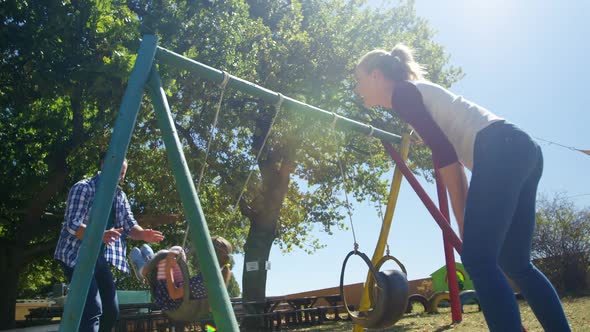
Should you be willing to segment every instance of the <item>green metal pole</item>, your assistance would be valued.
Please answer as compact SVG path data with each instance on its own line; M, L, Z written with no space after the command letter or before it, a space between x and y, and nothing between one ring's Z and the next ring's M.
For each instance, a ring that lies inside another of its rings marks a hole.
M164 90L159 75L153 67L148 84L148 92L152 100L157 120L162 133L171 167L176 180L177 186L190 228L191 240L196 249L196 253L202 269L203 276L214 318L219 331L239 331L239 329L227 291L220 270L206 222L194 184L184 156L182 146L178 137Z
M78 330L90 284L93 277L95 264L100 253L102 238L115 194L117 184L122 166L132 134L143 93L143 89L152 66L156 50L157 40L155 36L148 35L144 37L139 49L138 55L127 86L117 118L109 147L106 155L99 185L91 209L87 228L79 252L70 287L70 292L67 298L60 326L60 331L69 332Z
M328 122L335 122L335 129L352 130L373 136L387 142L396 143L401 142L401 137L396 135L353 120L335 114L285 96L282 104L286 109L296 111L308 113ZM156 57L160 61L194 73L205 79L220 83L223 81L223 72L193 60L189 59L162 47L158 47ZM234 88L245 93L258 97L270 103L277 103L280 98L278 93L272 91L242 79L229 75L228 87Z

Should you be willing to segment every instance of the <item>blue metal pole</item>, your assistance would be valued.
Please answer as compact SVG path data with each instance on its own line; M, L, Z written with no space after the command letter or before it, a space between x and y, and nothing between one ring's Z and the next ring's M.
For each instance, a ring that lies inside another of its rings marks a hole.
M87 227L78 256L71 283L69 296L67 297L60 327L60 331L69 332L78 330L91 281L93 277L95 264L100 253L102 238L115 194L117 183L134 127L143 94L144 86L147 81L157 48L157 38L152 35L144 36L141 43L136 61L129 80L115 124L113 134L105 159L100 182L91 209Z
M239 329L227 291L220 270L206 222L194 184L183 153L182 145L178 137L164 90L159 75L153 67L148 85L148 93L151 97L157 119L165 144L168 156L188 222L191 230L190 234L192 243L195 247L198 260L201 264L203 277L208 294L209 301L218 331L239 331Z

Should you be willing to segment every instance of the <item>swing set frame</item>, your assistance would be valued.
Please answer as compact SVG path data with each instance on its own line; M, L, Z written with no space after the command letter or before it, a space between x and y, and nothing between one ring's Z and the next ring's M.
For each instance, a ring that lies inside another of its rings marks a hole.
M220 84L226 79L227 73L182 56L157 45L157 37L153 35L144 35L123 97L105 159L101 179L90 211L88 227L78 255L78 263L74 270L60 326L60 331L74 331L78 330L96 261L100 252L102 235L106 227L120 172L132 136L144 91L146 87L154 107L157 123L160 128L187 220L191 228L190 239L196 250L197 256L203 267L202 273L214 319L219 331L239 332L239 328L217 261L205 218L172 118L169 105L156 66L156 61L187 70L205 79ZM462 242L449 225L449 213L445 187L437 180L440 210L430 199L392 144L402 141L399 136L298 101L229 74L227 86L275 104L282 100L282 106L288 110L308 113L340 130L352 130L380 139L386 150L397 165L396 169L405 177L423 202L443 232L446 262L448 271L453 322L461 322L461 316L454 260L452 249L460 253Z

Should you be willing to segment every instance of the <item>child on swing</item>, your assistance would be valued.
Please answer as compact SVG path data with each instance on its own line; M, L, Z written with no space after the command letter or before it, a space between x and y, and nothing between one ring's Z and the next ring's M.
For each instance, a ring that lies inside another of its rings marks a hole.
M154 257L163 253L167 253L166 258L157 263L157 275L155 285L153 285L154 303L164 310L168 311L177 309L181 305L184 294L184 279L177 260L179 258L186 262L186 256L184 250L178 245L154 254L152 248L145 244L139 249L133 247L130 256L136 275L140 280L148 278L148 269L144 268ZM230 254L233 248L229 241L216 235L212 240L220 267L223 279L227 288L231 276L230 267ZM207 298L207 293L203 281L202 274L198 273L197 275L190 278L190 298L195 300Z

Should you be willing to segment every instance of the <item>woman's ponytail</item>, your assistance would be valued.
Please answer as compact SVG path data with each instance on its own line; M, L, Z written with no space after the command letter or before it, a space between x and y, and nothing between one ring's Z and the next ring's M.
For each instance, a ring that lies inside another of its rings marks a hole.
M382 72L385 77L393 81L416 80L423 80L425 73L421 65L414 60L411 49L402 44L397 44L390 53L384 50L376 50L369 52L362 57L356 67L362 67L365 71L370 73L374 70L378 70Z
M413 53L410 48L403 44L396 44L390 53L394 61L394 70L396 65L401 67L397 71L404 80L423 80L424 78L425 72L422 66L414 60Z

